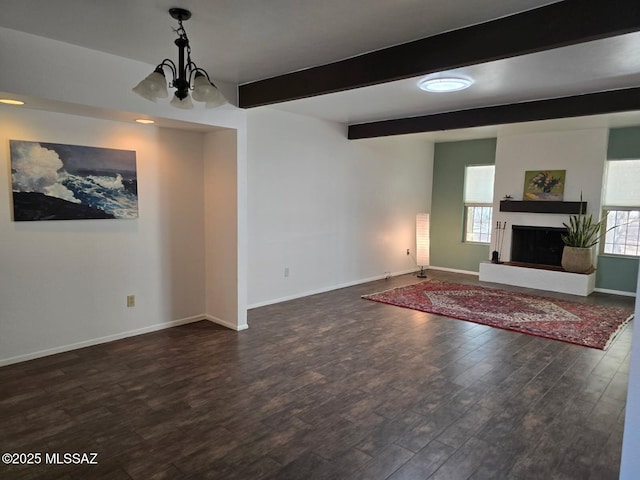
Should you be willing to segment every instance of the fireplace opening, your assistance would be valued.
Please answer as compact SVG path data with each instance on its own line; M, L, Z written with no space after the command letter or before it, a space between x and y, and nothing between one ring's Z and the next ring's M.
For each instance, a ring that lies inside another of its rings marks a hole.
M511 254L511 261L525 263L541 265L557 266L561 266L562 253L564 246L561 236L566 234L566 229L561 227L547 227L525 226L512 225L512 231Z

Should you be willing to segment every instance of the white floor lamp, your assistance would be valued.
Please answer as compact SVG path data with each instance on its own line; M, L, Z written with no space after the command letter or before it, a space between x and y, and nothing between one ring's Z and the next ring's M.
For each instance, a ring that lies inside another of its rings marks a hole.
M426 278L424 268L429 265L429 250L430 244L429 229L430 219L428 213L419 213L416 217L416 261L418 266L420 266L420 271L417 277L420 278Z

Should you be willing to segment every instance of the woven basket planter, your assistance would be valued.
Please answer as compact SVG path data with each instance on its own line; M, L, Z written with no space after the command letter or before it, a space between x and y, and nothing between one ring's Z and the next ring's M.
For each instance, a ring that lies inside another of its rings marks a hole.
M565 271L575 273L590 273L593 269L593 248L588 248L564 246L561 264Z

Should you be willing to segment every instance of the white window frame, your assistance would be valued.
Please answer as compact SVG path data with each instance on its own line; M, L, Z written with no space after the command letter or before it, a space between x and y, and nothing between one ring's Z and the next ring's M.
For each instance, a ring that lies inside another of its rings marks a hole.
M600 254L610 256L632 258L636 258L640 257L640 222L636 219L631 219L627 218L611 222L608 215L612 212L638 212L636 217L640 218L640 207L631 207L615 206L611 207L605 206L603 209L603 218L605 221L602 232L604 236L600 241ZM613 251L617 248L626 248L624 253ZM627 246L635 250L635 253L628 253ZM628 235L632 235L630 239L626 239Z
M492 225L493 204L481 203L469 203L465 204L464 223L464 242L467 243L485 244L489 245L491 243ZM489 209L489 215L490 217L487 223L485 224L481 222L481 231L479 232L469 231L470 221L471 216L470 209L475 209L478 208L485 208ZM477 235L480 235L480 239L471 238ZM487 240L483 241L481 236L486 236ZM486 225L486 232L484 228Z
M493 210L493 202L468 202L466 198L463 198L464 203L463 224L462 241L466 243L486 245L491 245ZM479 209L488 209L489 213L489 220L485 223L480 221L480 231L473 231L468 228L473 225L472 219L476 212L477 207ZM466 196L466 185L469 168L478 167L492 167L495 179L495 165L491 164L477 164L475 165L465 165L465 176L463 190L463 196ZM493 188L491 194L493 196Z
M601 233L604 236L600 239L599 254L609 256L632 258L640 258L640 203L637 187L638 181L638 166L640 159L627 158L629 159L607 159L603 189L603 199L602 216L604 223ZM629 173L624 170L618 170L615 177L618 181L616 185L610 185L609 168L617 162L632 162L636 166L631 165ZM620 212L616 215L623 218L609 219L611 212ZM636 212L632 219L629 218L629 212Z

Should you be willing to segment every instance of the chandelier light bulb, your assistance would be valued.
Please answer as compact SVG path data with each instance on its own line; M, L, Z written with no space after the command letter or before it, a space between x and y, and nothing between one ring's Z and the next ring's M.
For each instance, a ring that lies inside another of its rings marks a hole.
M147 99L154 102L159 98L168 98L167 82L164 73L159 66L155 71L150 74L135 87L133 89L134 92Z
M174 95L172 101L171 99L170 105L177 108L184 109L192 109L194 106L189 93L185 98L181 99L176 95Z

